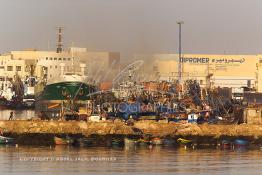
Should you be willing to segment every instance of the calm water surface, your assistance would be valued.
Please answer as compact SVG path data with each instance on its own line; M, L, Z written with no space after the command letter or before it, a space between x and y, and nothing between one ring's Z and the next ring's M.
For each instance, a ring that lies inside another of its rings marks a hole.
M238 150L230 151L214 149L186 150L183 148L161 147L136 147L114 148L80 148L64 146L48 147L30 147L0 146L0 175L5 175L9 174L18 175L38 174L42 175L53 174L57 175L61 174L70 175L78 174L82 175L91 174L97 175L112 174L145 175L152 174L161 175L167 174L190 175L194 174L213 175L257 175L262 174L262 151L258 150ZM34 110L24 110L22 111L14 111L14 115L16 119L29 119L35 116ZM0 120L8 120L11 110L0 110Z
M106 174L139 174L143 175L152 174L176 174L183 175L202 174L206 175L213 174L213 175L218 174L225 175L230 174L234 175L243 174L255 175L262 174L262 151L256 150L236 151L211 150L207 149L197 150L186 150L182 148L156 147L148 148L149 147L139 148L79 148L63 146L57 146L53 148L45 147L26 147L2 146L0 149L0 174L24 174L22 175L31 174L67 174L65 175L80 174L82 175L87 174L101 175Z

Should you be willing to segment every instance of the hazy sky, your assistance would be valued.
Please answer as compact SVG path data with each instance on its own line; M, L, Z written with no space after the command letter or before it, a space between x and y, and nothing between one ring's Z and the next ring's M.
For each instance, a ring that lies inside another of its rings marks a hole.
M213 53L242 54L240 53L253 54L262 53L262 0L0 0L1 4L0 9L0 18L1 22L0 33L0 52L4 52L12 50L19 50L27 48L35 48L43 50L47 50L49 41L51 49L55 49L56 39L56 27L60 26L64 26L64 44L67 48L73 41L75 46L86 47L90 50L101 50L120 51L123 57L135 53L173 53L178 51L178 26L175 21L182 20L186 23L182 26L183 34L183 53Z

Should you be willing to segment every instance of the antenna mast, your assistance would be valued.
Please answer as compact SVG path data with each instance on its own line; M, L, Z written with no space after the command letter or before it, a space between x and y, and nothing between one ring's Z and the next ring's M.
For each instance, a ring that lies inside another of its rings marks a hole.
M58 38L57 49L57 53L61 53L63 51L63 47L62 49L63 46L62 41L62 29L63 31L62 27L59 27L58 30Z

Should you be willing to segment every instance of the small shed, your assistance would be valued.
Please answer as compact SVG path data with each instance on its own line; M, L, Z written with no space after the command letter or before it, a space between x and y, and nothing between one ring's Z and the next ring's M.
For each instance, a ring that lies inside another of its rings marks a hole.
M262 108L246 108L244 111L244 122L248 124L262 124Z

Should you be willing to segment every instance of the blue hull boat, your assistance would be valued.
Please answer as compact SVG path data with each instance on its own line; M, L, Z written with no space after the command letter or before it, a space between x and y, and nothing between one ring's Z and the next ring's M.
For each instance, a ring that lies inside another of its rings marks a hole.
M234 143L235 145L235 146L239 147L248 146L249 144L250 143L246 140L242 139L236 139Z

